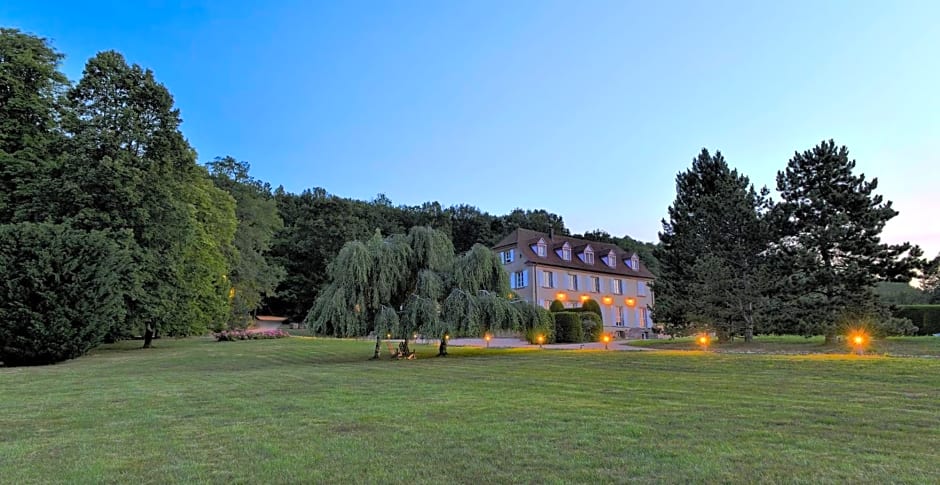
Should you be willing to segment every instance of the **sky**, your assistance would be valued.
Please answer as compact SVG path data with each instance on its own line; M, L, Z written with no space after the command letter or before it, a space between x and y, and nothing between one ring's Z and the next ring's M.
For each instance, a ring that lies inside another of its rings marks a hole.
M940 252L940 27L940 1L637 2L627 1L341 1L107 2L8 0L0 3L0 23L48 38L66 57L61 68L74 81L80 78L84 63L98 51L112 49L150 70L171 90L184 120L182 129L203 162L225 154L250 163L253 176L294 192L318 186L340 196L370 200L382 192L397 205L437 200L444 206L466 203L498 215L518 207L560 213L573 233L597 229L654 242L675 192L675 177L703 147L721 151L729 162L759 186L775 187L775 175L793 155L829 138L849 148L860 172L879 179L879 191L900 213L884 230L884 241L919 243L931 256Z

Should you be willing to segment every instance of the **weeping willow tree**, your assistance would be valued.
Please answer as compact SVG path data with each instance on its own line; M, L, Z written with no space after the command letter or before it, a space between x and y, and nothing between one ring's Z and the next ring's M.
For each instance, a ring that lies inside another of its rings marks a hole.
M375 332L376 342L373 358L379 357L382 334L404 339L403 351L409 353L408 341L411 334L438 326L441 299L444 293L445 279L452 268L454 256L453 244L445 234L427 227L413 227L407 235L394 235L384 238L378 232L367 242L355 241L346 243L332 263L328 266L329 283L321 292L307 316L307 322L318 332L344 337L363 336Z
M439 356L447 355L447 335L477 335L488 331L516 329L530 316L521 307L529 304L511 300L508 276L495 254L485 246L478 244L455 260L453 244L446 234L426 227L413 227L407 235L395 235L383 238L378 232L366 242L354 241L346 243L328 268L329 284L322 290L307 317L307 321L315 331L342 337L364 336L374 332L376 340L373 358L378 358L383 335L402 339L402 351L410 354L409 343L411 336L419 333L440 338Z
M517 304L511 301L508 276L496 255L484 245L476 244L470 250L455 261L451 291L442 304L442 318L435 329L442 337L438 355L447 356L447 334L479 335L483 333L498 330L516 330L520 326L522 314L515 308ZM528 305L519 301L517 305Z

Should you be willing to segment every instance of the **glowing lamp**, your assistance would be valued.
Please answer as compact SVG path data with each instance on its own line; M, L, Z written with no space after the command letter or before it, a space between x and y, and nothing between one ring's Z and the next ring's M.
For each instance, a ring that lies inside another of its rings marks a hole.
M708 335L701 335L696 339L698 344L702 347L702 349L707 351L710 341L710 339Z
M492 337L491 336L489 333L486 333L484 337L484 338L486 342L486 347L489 348L490 341Z
M537 341L539 345L539 348L542 348L542 344L544 343L544 336L542 335L538 335L537 337Z
M604 296L602 300L605 305L611 305L613 301L614 300L610 297L608 296Z
M849 341L853 346L857 354L860 355L864 354L865 347L869 340L869 337L863 332L859 331L854 333L849 337Z
M606 334L604 334L602 338L603 341L605 346L605 350L608 350L608 345L610 341L610 336Z
M450 338L451 337L447 334L445 334L444 338L445 340L449 340Z
M588 295L583 295L580 297L580 301L583 303L590 299Z
M557 300L560 301L564 301L567 299L567 295L564 293L560 292L555 295Z
M391 334L389 332L387 335L387 338L391 339L389 338L391 338Z
M633 298L627 298L626 297L625 302L628 307L632 307L635 306L636 302L637 301Z

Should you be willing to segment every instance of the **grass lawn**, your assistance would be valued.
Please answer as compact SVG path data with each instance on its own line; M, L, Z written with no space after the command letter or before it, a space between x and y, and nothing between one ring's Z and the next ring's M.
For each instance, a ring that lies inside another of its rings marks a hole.
M785 336L757 336L752 343L745 343L741 338L731 342L715 343L710 346L711 350L720 352L794 353L810 353L843 354L851 351L851 347L845 342L830 345L826 345L822 336L808 338L797 336L787 335ZM890 338L873 340L865 351L871 355L906 356L927 356L940 357L940 337L888 337ZM630 345L669 350L700 350L693 336L674 339L633 340L629 342Z
M136 483L340 483L677 482L940 483L940 359L817 355L801 356L722 354L681 351L639 352L453 349L447 359L429 358L435 348L421 345L419 361L369 361L371 342L293 337L289 339L216 343L205 339L157 340L155 350L137 350L138 341L105 346L89 356L55 366L35 368L0 368L0 483Z

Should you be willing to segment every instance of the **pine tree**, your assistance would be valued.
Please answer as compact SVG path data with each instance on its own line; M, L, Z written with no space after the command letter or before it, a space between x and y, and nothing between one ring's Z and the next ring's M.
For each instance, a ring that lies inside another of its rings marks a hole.
M867 182L864 174L854 175L856 161L850 160L848 149L830 140L802 153L795 153L785 170L777 173L777 187L782 199L774 209L776 222L782 231L782 237L777 248L777 260L780 267L788 269L789 273L783 284L789 290L787 314L791 315L790 330L805 335L824 334L830 341L838 331L838 323L854 316L869 315L879 311L873 286L881 280L908 281L919 265L920 249L910 244L888 245L879 240L885 224L898 214L882 196L875 194L877 178Z
M663 231L660 235L661 245L655 253L661 264L661 274L655 283L657 320L666 322L670 333L683 333L703 323L717 331L723 339L741 333L750 340L769 302L767 270L764 254L770 241L770 234L764 215L769 205L765 190L757 193L747 177L730 168L719 151L713 156L704 148L694 160L690 169L676 176L677 197L669 210L670 221L663 221Z

